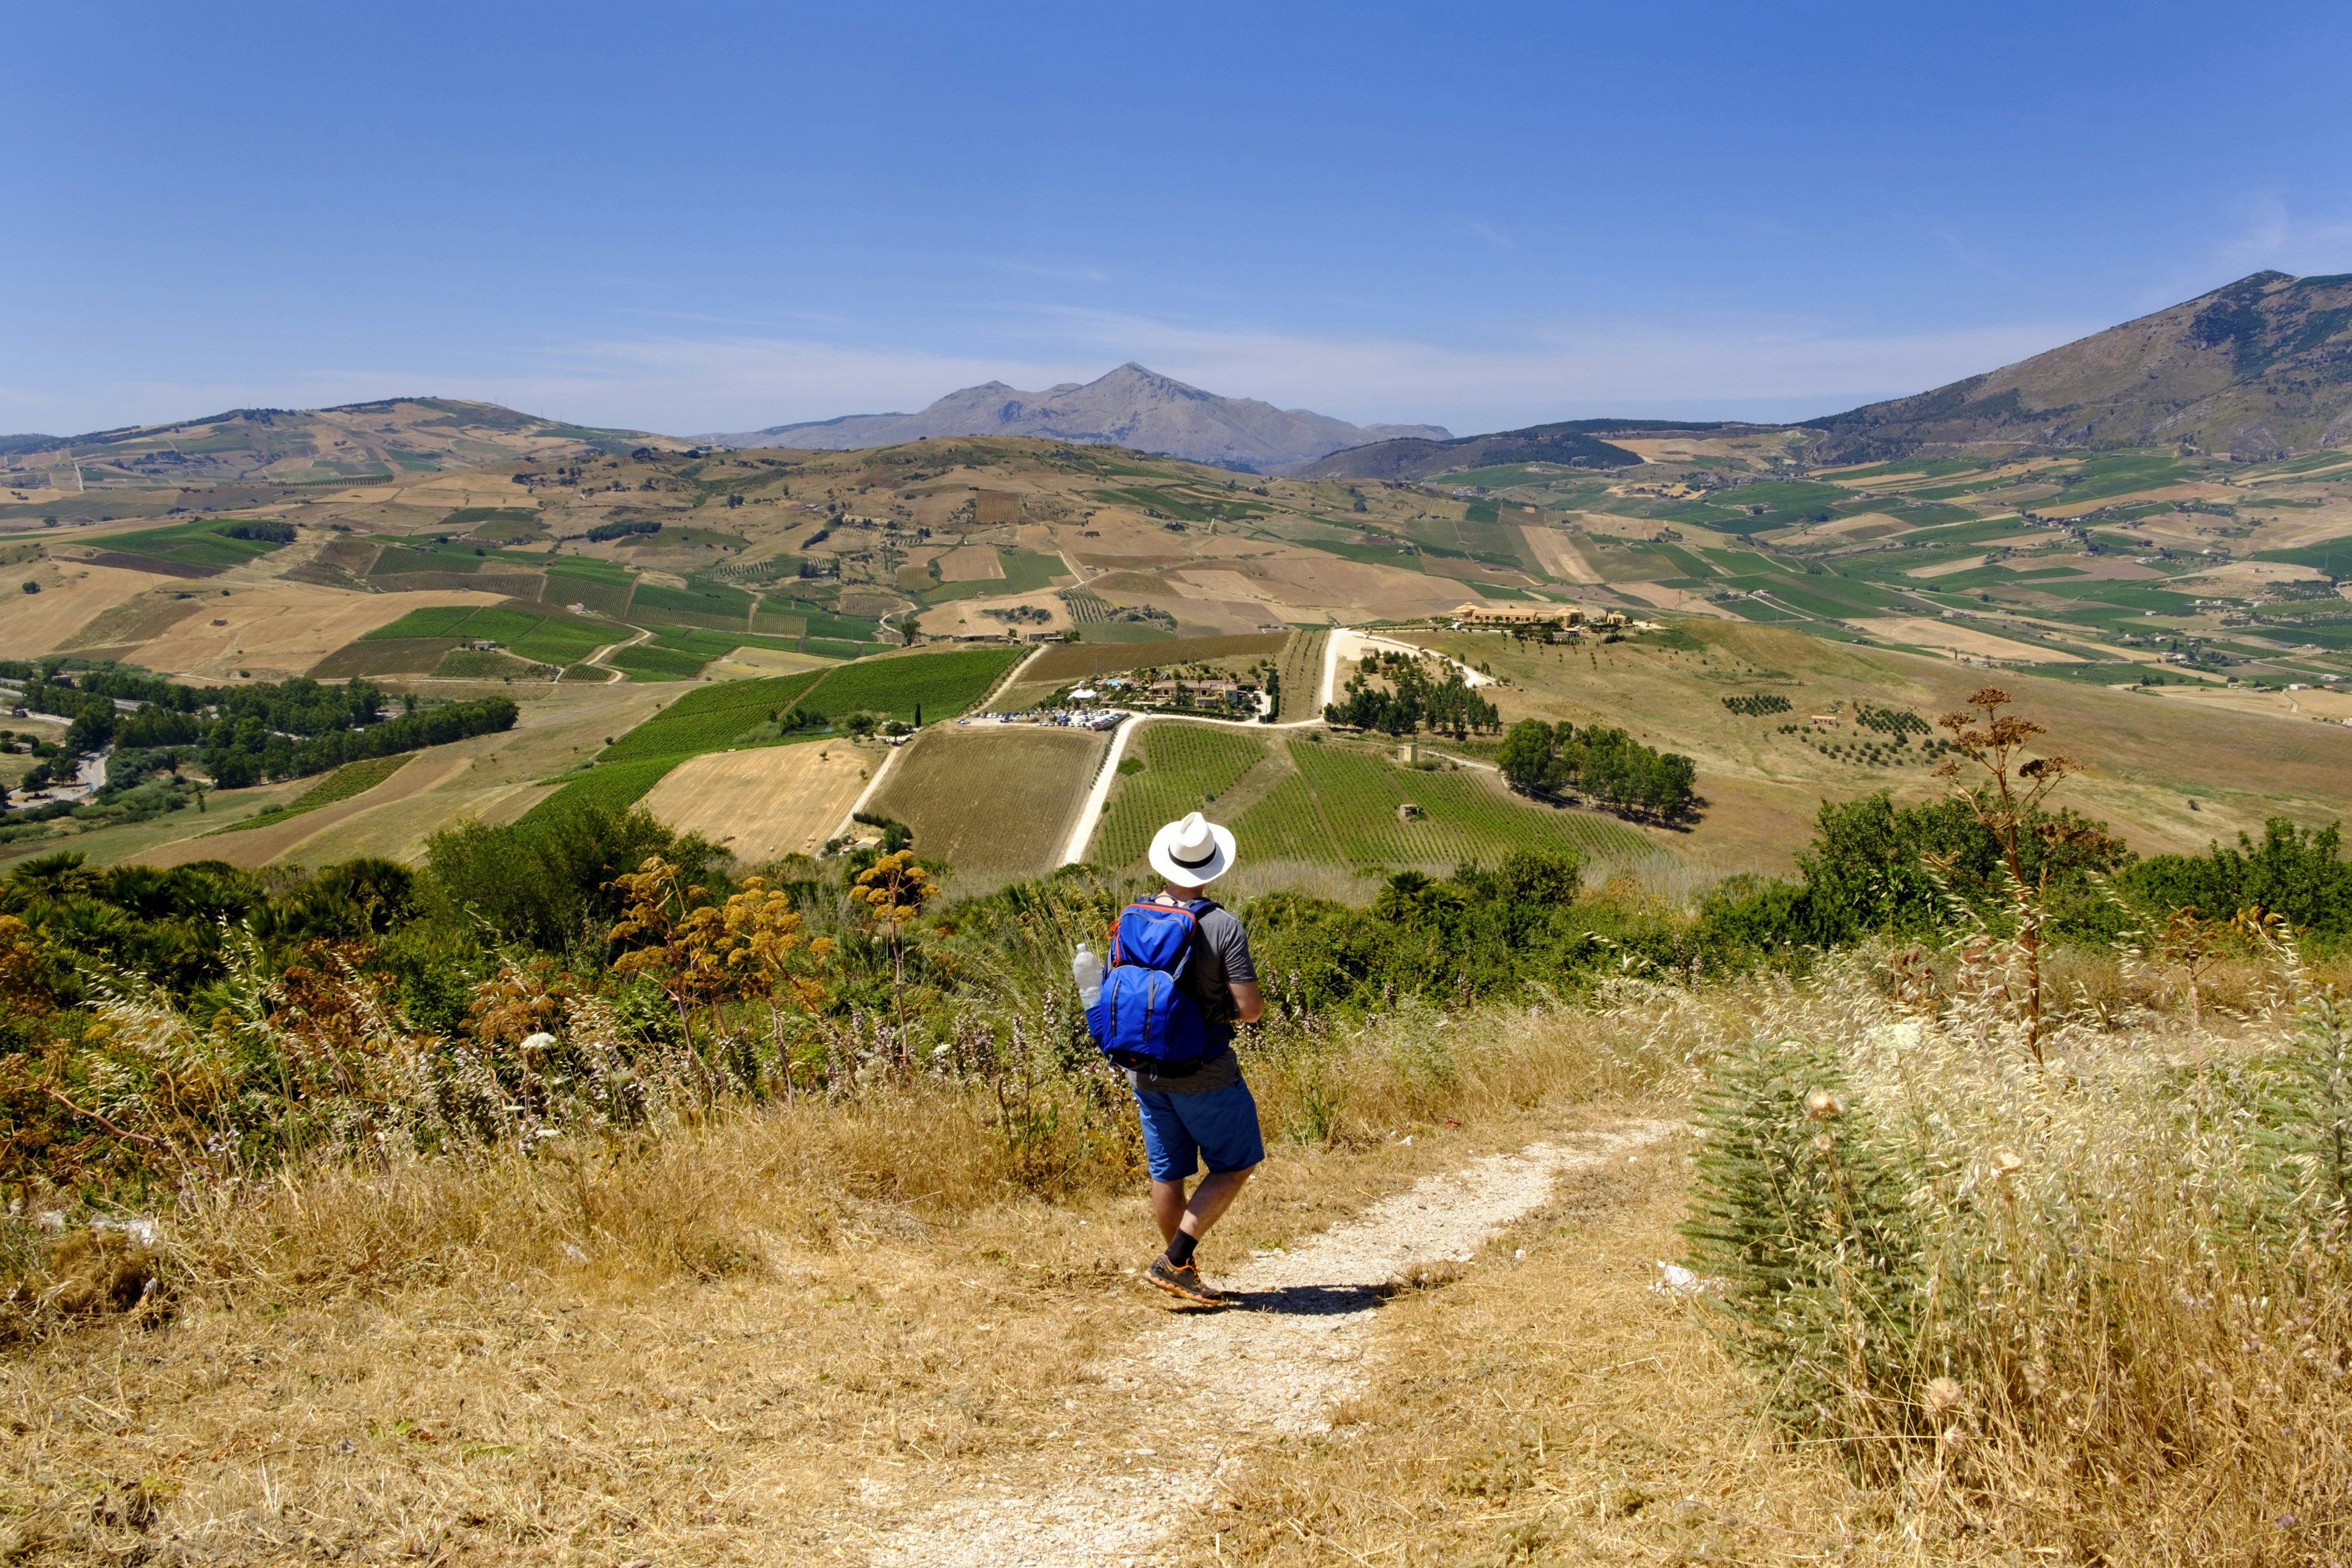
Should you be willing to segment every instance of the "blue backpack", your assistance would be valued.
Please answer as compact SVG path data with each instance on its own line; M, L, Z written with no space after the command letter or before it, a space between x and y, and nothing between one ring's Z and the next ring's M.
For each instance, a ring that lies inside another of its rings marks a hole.
M1108 970L1100 997L1086 1013L1090 1034L1108 1057L1122 1067L1163 1070L1171 1064L1195 1063L1212 1053L1210 1031L1200 1004L1178 986L1199 940L1199 920L1193 907L1138 901L1123 910L1113 931Z

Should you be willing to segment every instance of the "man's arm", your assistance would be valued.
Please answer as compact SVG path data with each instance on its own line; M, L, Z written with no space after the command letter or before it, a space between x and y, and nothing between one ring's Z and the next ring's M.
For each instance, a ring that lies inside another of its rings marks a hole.
M1229 981L1228 987L1234 1001L1237 1021L1244 1023L1254 1023L1263 1016L1264 1001L1260 987L1255 981Z

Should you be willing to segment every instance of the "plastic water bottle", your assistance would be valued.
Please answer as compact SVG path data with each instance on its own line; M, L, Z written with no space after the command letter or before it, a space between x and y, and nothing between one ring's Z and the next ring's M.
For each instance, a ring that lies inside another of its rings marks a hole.
M1102 959L1084 942L1078 945L1072 965L1072 973L1077 986L1082 1005L1090 1008L1098 1001L1102 991L1105 968Z

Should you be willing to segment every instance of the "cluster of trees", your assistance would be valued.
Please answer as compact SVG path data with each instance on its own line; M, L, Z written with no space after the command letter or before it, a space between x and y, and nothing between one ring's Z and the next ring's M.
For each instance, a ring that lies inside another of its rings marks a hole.
M1927 936L1966 917L2001 930L2014 918L2000 845L1963 802L1948 799L1900 806L1885 792L1847 803L1822 805L1796 881L1737 879L1718 889L1698 913L1712 945L1762 952L1845 944L1875 933ZM2024 880L2043 889L2045 928L2056 940L2106 943L2161 929L2181 910L2204 922L2226 922L2252 909L2277 915L2316 950L2333 950L2352 942L2352 863L2343 858L2340 827L2304 828L2284 818L2270 819L2259 842L2242 833L2233 847L2214 843L2204 855L2137 857L2101 823L2064 810L2036 813L2025 823L2019 846Z
M632 536L658 533L663 525L659 520L641 519L603 523L591 528L586 531L585 538L592 542L604 542Z
M727 1081L771 1080L786 1056L822 1074L833 1046L887 1016L920 1060L1008 997L1025 1006L1067 983L1068 942L1103 929L1124 889L1082 867L935 910L896 895L888 931L879 928L866 876L920 850L901 825L880 821L885 841L836 864L790 859L742 879L716 847L667 830L647 814L582 805L502 827L469 823L436 837L420 868L361 859L291 880L225 866L91 868L71 853L23 863L0 879L0 1163L103 1180L134 1172L152 1151L115 1138L72 1109L110 1071L107 1037L90 1029L92 955L152 976L195 1019L238 1019L241 949L278 978L269 1006L293 1008L319 975L342 974L425 1050L471 1051L530 997L597 996L647 1048L743 1051L754 1032L709 999L693 1041L640 931L629 886L658 857L681 934L726 931L738 904L797 945L773 995L741 996L768 1064ZM1391 874L1367 909L1293 892L1268 893L1240 906L1277 1006L1341 1014L1577 991L1624 972L1719 973L1760 964L1804 966L1809 952L1879 932L1933 934L1977 919L1996 929L2011 917L2000 842L1962 803L1898 805L1885 795L1823 807L1795 879L1736 880L1685 914L1652 900L1587 891L1576 856L1529 850L1444 875ZM2024 839L2026 878L2047 888L2053 937L2104 943L2132 929L2160 931L2184 905L2217 923L2254 904L2283 916L2321 951L2352 942L2352 874L2336 831L2273 823L2261 838L2197 855L2136 859L2096 823L2059 812L2032 818ZM518 1095L549 1082L550 1062L492 1054ZM273 1051L270 1033L236 1026L236 1050ZM894 887L929 886L916 865ZM1067 1059L1083 1060L1086 1042L1073 1032ZM313 1072L318 1095L340 1092Z
M1401 736L1412 735L1423 727L1464 740L1473 732L1490 733L1501 730L1498 710L1466 683L1459 668L1445 663L1442 680L1431 673L1431 663L1393 651L1365 656L1343 689L1342 700L1326 705L1325 721ZM1372 684L1375 678L1388 682L1386 688Z
M71 719L58 755L46 764L49 776L70 777L75 757L113 747L126 775L142 773L141 758L161 759L161 765L174 769L186 755L201 756L204 768L222 788L320 773L350 761L393 754L512 727L519 710L508 698L427 705L408 695L389 717L382 690L357 678L338 687L301 678L224 688L192 688L137 671L104 666L77 669L48 660L39 664L0 663L0 673L24 682L22 701L28 709ZM136 710L117 709L117 700L140 703Z
M1604 726L1578 727L1564 721L1555 726L1531 718L1513 725L1496 756L1497 764L1513 788L1538 796L1558 797L1574 793L1612 812L1673 823L1687 816L1696 805L1695 764L1688 756L1657 751L1633 739L1626 731Z
M318 773L353 761L392 755L512 728L519 713L516 703L502 696L428 707L361 727L335 729L301 740L265 728L263 720L248 716L215 724L203 754L206 770L221 788L239 788L264 781Z
M215 529L214 532L231 539L282 544L293 542L297 537L297 531L291 523L272 520L241 520Z

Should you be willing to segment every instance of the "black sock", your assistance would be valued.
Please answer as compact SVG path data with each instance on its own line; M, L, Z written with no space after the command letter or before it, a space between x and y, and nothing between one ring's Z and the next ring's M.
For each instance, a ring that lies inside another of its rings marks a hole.
M1167 1260L1173 1266L1180 1268L1187 1265L1192 1259L1197 1245L1197 1237L1180 1230L1169 1244L1166 1250Z

